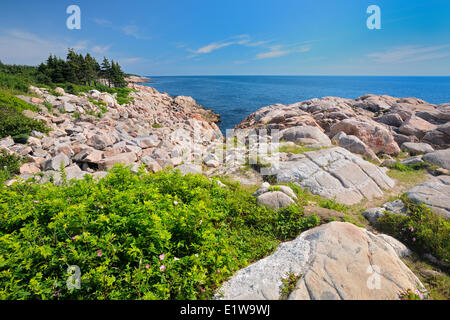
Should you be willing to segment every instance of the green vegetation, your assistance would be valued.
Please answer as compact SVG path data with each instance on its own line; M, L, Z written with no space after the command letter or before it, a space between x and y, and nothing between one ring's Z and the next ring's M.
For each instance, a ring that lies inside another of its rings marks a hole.
M1 151L0 149L0 186L7 180L11 179L13 175L18 174L20 168L23 163L23 158L22 160L19 156L12 154L11 154L2 149Z
M15 65L7 65L0 63L0 88L9 93L14 95L19 94L29 94L28 86L32 85L49 90L49 93L56 96L60 95L53 90L57 87L61 87L67 92L76 95L80 93L95 89L102 92L117 93L119 99L122 99L121 104L131 100L127 95L133 90L126 87L125 75L119 64L113 61L109 62L105 57L101 67L98 63L89 53L83 56L74 52L73 49L69 49L66 60L54 56L50 56L45 63L41 63L38 67ZM99 81L101 78L109 84L105 85Z
M101 106L106 106L106 103L102 101L98 101L91 98L87 99L90 100L88 101L100 107Z
M297 275L291 272L287 273L286 278L283 278L282 281L281 295L280 300L287 300L289 296L295 289L297 282L301 279L302 275L297 276Z
M101 67L99 64L88 52L83 58L83 55L75 53L73 49L69 49L66 60L50 55L45 63L41 63L37 69L40 75L41 82L48 85L60 83L68 83L72 84L72 87L65 87L69 92L75 89L74 85L87 85L96 84L99 78L103 78L107 80L110 88L112 84L115 87L125 87L127 82L123 79L125 75L119 64L113 61L109 62L105 57Z
M45 125L44 122L39 121L26 117L21 113L25 110L37 111L36 107L21 100L4 91L0 90L0 138L11 136L15 137L24 134L29 135L33 129L47 134L49 130Z
M322 149L323 148L313 148L307 147L301 144L296 144L295 146L285 145L280 147L278 151L281 152L290 153L299 154L311 151L314 151Z
M335 199L327 199L323 198L318 195L315 195L306 189L304 189L293 183L289 183L288 185L296 194L299 200L304 207L310 202L316 203L318 206L340 212L347 213L351 207L338 203Z
M183 175L177 171L148 174L142 172L133 175L129 168L118 166L106 177L99 181L87 176L84 180L73 181L64 186L42 185L31 183L18 183L8 188L0 187L0 299L207 299L212 297L219 284L228 278L237 270L271 253L281 241L289 240L305 230L318 224L317 217L303 217L302 207L293 206L276 212L256 204L251 194L237 184L230 183L227 188L220 188L217 183L201 175ZM67 289L68 268L73 265L79 266L81 273L81 289Z
M427 171L426 169L410 170L403 170L391 169L387 171L387 175L391 178L397 181L397 184L407 187L411 187L416 185L426 180L427 176Z
M412 256L405 259L404 261L408 268L416 275L417 275L426 288L427 292L428 299L437 300L450 300L450 277L447 273L440 270L436 272L436 266L433 266L419 257L417 254L413 254Z
M426 162L422 162L409 165L405 165L400 162L396 162L391 166L390 167L391 169L395 169L402 172L411 172L415 170L423 169L428 167L428 165Z
M157 124L156 122L152 124L152 128L162 128L162 127L158 122Z
M418 290L415 291L415 292L410 289L405 290L407 291L402 292L399 294L399 298L402 300L423 300L424 298L423 294Z
M403 215L387 213L378 220L380 229L384 232L389 234L406 244L410 248L420 254L430 253L438 259L447 263L450 263L450 222L434 213L425 204L416 204L403 195L401 198L407 207L409 215Z

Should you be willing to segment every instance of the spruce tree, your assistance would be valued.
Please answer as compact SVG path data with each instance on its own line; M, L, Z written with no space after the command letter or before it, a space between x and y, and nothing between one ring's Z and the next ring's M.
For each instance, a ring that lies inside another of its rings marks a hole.
M101 65L101 77L105 78L108 82L108 86L111 87L111 66L108 59L105 56Z

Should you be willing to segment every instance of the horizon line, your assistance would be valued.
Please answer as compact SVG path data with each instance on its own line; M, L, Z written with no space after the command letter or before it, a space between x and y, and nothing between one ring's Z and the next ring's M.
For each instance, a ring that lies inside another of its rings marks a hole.
M180 75L139 75L139 76L148 78L155 77L211 77L228 76L232 77L233 76L262 77L450 77L450 73L449 75L306 75L308 74L303 75L299 74L300 75L294 75L272 74L223 74L182 74Z

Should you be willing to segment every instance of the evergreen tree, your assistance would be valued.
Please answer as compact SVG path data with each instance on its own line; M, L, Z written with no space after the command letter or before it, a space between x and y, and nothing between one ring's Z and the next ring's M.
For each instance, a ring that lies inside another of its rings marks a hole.
M126 82L124 79L125 75L119 64L111 60L111 63L105 56L101 65L88 53L84 56L81 54L77 54L73 49L69 48L67 53L66 60L64 60L53 55L49 56L45 63L41 63L37 69L40 79L49 84L69 83L76 84L96 85L99 78L103 78L107 80L109 87L113 85L116 87L126 87Z
M100 76L108 81L108 86L111 87L111 65L109 61L105 56L101 65L101 69Z

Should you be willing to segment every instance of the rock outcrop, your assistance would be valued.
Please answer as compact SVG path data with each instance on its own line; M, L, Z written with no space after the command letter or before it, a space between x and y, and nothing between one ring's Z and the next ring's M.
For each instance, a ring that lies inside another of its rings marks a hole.
M450 219L450 176L440 176L424 182L414 187L406 192L406 196L410 199L418 203L423 203L430 207L432 210L448 220Z
M450 170L450 149L445 149L447 150L440 150L426 154L423 158L423 160L424 160L435 165L437 165L445 169Z
M437 106L415 98L398 98L387 96L366 95L353 100L334 97L317 98L288 105L273 105L262 108L253 113L234 128L237 129L284 129L302 126L313 126L317 127L331 138L342 131L350 136L355 136L371 149L375 155L385 154L394 155L400 152L399 145L408 142L422 142L430 144L434 149L444 149L450 147L450 132L449 128L450 108L448 103Z
M282 280L288 277L290 273L301 277L287 298L291 300L334 300L399 299L399 293L410 289L414 291L418 289L424 290L422 283L406 266L398 256L408 254L408 249L402 244L391 237L383 235L376 235L366 230L349 223L337 222L331 222L303 233L293 241L281 244L275 253L239 271L229 280L225 282L217 294L216 299L238 300L277 300L281 298Z
M335 147L336 148L324 149L308 152L298 155L293 159L289 161L281 162L276 172L277 182L293 182L305 188L309 189L312 193L320 195L326 198L336 198L337 201L346 204L354 204L359 202L364 199L372 199L383 195L383 190L392 188L395 184L380 168L362 159L343 148Z

